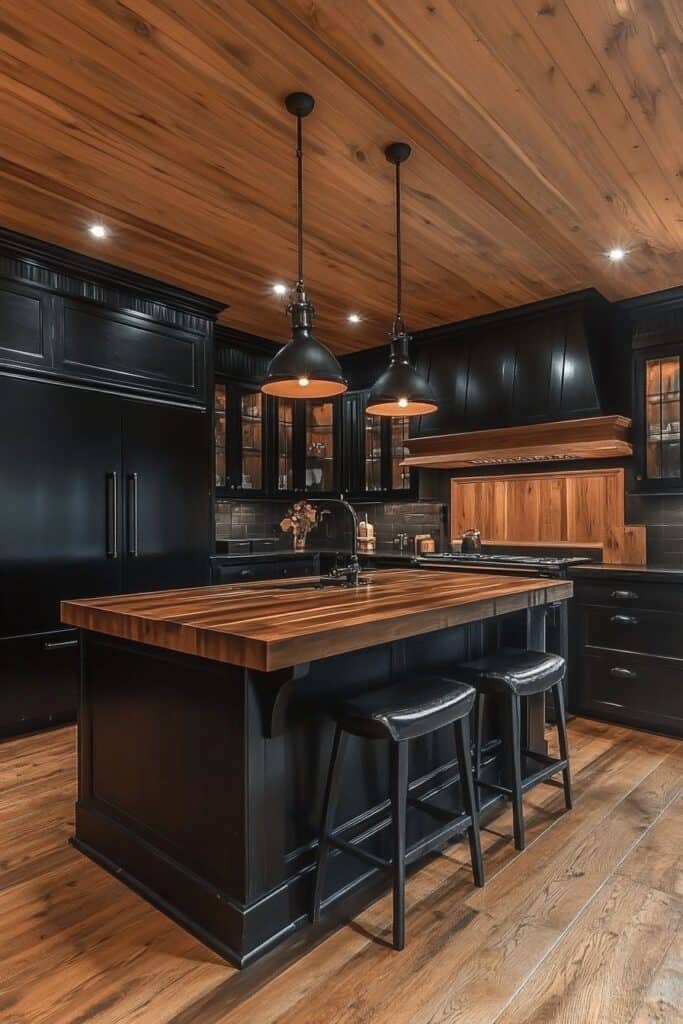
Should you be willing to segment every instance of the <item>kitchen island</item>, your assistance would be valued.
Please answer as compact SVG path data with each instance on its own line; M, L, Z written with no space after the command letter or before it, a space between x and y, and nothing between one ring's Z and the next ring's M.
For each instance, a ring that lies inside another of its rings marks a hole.
M381 686L395 679L435 671L457 675L457 663L504 643L544 649L546 607L572 597L571 581L400 570L368 572L369 586L317 588L312 580L270 581L63 602L62 621L83 631L79 719L79 787L73 844L232 962L244 967L307 920L322 792L333 732L323 706L333 696ZM388 752L384 744L352 739L338 813L371 850L381 851L387 838ZM446 729L411 745L410 776L414 794L455 809L459 791L452 730ZM327 902L358 890L374 872L342 852L331 859ZM504 774L495 704L488 701L483 774L493 782ZM526 747L544 751L542 698L528 701ZM411 842L434 830L434 821L417 806L407 821Z

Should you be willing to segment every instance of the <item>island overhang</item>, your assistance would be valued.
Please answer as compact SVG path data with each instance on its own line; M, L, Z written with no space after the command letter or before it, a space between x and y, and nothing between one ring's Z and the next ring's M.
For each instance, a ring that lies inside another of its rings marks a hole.
M316 587L316 579L255 582L62 602L62 622L78 628L202 658L266 672L456 626L570 598L574 585L569 581L439 571L391 569L366 573L371 584L356 588Z

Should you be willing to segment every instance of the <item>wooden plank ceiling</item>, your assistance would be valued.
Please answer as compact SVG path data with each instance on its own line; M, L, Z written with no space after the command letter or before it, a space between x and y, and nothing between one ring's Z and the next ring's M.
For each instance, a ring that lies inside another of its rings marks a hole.
M406 320L413 330L594 285L612 299L679 285L683 279L683 8L678 0L390 0L20 0L0 0L0 224L229 302L223 322L276 339L287 336L282 304L272 293L273 281L292 282L294 267L294 124L280 104L287 91L306 88L318 101L306 128L307 282L318 311L317 335L341 352L383 343L393 308L392 169L382 157L386 142L405 138L415 149L404 171ZM92 221L105 222L112 236L98 243L85 232ZM622 264L609 264L604 252L615 245L630 250ZM350 311L364 316L359 326L346 324Z

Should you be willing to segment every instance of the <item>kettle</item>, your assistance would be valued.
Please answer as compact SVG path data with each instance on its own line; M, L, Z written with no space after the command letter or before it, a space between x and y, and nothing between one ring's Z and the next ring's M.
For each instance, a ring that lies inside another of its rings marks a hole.
M476 529L469 529L464 532L462 536L462 543L461 550L463 554L476 554L481 553L482 548L480 531Z

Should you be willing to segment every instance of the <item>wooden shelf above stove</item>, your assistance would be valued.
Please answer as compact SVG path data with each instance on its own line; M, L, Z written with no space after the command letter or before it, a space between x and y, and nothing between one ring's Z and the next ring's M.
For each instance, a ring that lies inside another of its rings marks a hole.
M525 426L408 439L409 456L403 460L402 465L415 467L453 469L545 462L570 461L603 458L624 458L634 454L629 438L631 421L628 417L613 415L561 421Z

